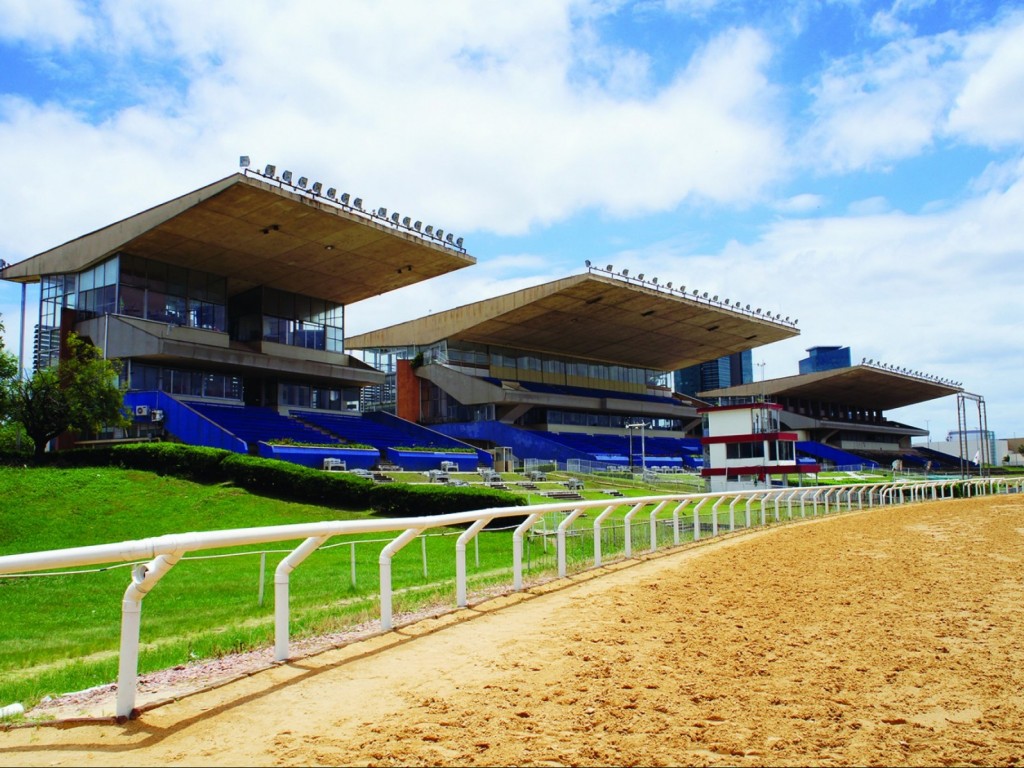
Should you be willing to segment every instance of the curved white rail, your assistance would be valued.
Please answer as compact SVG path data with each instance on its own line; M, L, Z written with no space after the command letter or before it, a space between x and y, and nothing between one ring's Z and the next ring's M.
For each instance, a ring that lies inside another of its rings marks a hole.
M1024 492L1024 478L985 478L973 480L947 480L916 483L855 484L850 486L793 488L696 494L667 494L628 499L609 505L607 499L522 507L498 508L412 518L336 521L186 533L93 546L0 556L0 575L121 562L137 562L123 599L116 715L121 719L131 717L135 703L142 601L163 576L189 552L300 539L302 543L281 561L275 572L275 659L289 659L289 575L331 537L396 531L399 535L380 552L380 625L385 630L393 628L391 566L394 555L415 538L434 528L468 525L455 544L457 606L467 605L466 545L491 521L526 516L512 534L514 590L523 590L523 542L527 533L547 513L567 513L557 528L557 557L559 577L567 574L566 534L573 521L589 509L602 509L594 522L594 565L601 565L601 528L613 511L627 504L625 554L632 557L630 522L644 507L653 506L650 516L651 552L657 548L657 516L672 504L673 545L680 544L680 517L693 502L693 540L701 539L701 509L712 500L712 532L718 533L718 506L729 500L729 530L735 529L734 505L745 500L746 525L750 528L753 503L761 502L761 524L767 524L767 508L771 502L776 520L780 519L780 503L785 500L788 518L793 519L793 501L799 500L800 516L805 518L808 501L815 516L821 503L825 513L845 506L862 508L865 494L868 506L947 498L985 494Z

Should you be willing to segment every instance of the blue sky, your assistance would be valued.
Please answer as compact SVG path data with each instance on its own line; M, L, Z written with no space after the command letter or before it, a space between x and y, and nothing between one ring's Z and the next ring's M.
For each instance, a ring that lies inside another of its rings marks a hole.
M146 3L0 0L0 210L4 211L0 259L18 261L236 171L239 154L288 169L463 235L476 267L348 308L348 333L357 333L578 272L587 259L693 286L799 318L800 337L754 350L768 378L793 375L808 346L849 345L855 362L869 357L957 381L985 398L989 425L1001 437L1024 436L1020 289L1024 279L1024 9L1021 3L960 0L743 2L724 0L323 1L150 0ZM895 411L894 418L930 429L936 439L957 426L954 397ZM0 305L8 348L16 348L21 287L0 283Z

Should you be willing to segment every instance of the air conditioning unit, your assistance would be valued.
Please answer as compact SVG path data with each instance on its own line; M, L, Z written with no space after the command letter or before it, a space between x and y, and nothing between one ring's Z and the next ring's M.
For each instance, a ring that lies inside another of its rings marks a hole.
M134 410L135 416L140 417L150 416L150 407L147 405L137 405Z
M164 414L163 410L157 409L153 409L151 412L151 422L161 422L164 418Z

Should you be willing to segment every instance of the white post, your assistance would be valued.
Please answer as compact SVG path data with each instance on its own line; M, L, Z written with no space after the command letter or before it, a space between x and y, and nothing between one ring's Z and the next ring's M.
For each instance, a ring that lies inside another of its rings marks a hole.
M381 630L389 630L393 628L392 604L393 592L392 588L391 567L393 556L420 533L421 529L411 528L406 530L382 549L379 559L380 584Z
M476 521L465 531L459 536L456 542L456 574L457 596L457 607L463 608L467 606L467 584L466 561L466 545L470 539L474 539L481 529L489 522L491 518L484 518Z
M664 501L655 506L650 515L650 550L653 554L657 549L657 514L670 502Z
M594 563L595 567L600 566L602 562L602 544L601 527L606 518L620 505L611 505L602 510L595 519L593 525L594 547Z
M260 569L258 583L258 605L263 607L264 601L265 573L266 563L266 552L261 552L260 559Z
M567 571L566 540L566 531L575 519L584 511L583 508L576 508L569 513L561 522L558 526L556 533L557 553L559 577L565 578Z
M694 527L693 540L698 541L701 535L700 516L700 509L709 499L709 497L704 497L698 502L693 511L693 525Z
M356 542L352 541L350 544L350 581L352 586L355 587L357 582L356 557Z
M427 534L424 534L421 539L422 567L424 579L428 578L427 551Z
M644 505L642 504L637 504L625 515L624 520L625 549L624 554L627 559L632 557L632 545L631 524L633 518Z
M125 592L122 604L122 615L118 672L117 696L115 713L118 719L126 719L130 717L134 707L137 685L142 600L162 577L179 561L183 551L170 554L162 554L146 565L139 565L132 569L132 580Z
M737 495L733 497L729 507L729 528L730 532L735 531L735 507L741 497Z
M674 509L672 514L673 520L673 537L674 545L679 546L681 538L680 533L680 521L681 513L690 502L690 499L685 499Z
M533 513L526 518L515 530L513 534L513 572L514 582L513 586L515 591L521 591L523 587L523 540L526 532L542 518L542 515L538 513Z
M309 537L280 562L276 568L274 581L275 591L275 604L274 608L275 622L275 660L282 661L289 658L289 591L290 573L324 542L330 537L327 536Z
M725 500L726 496L720 496L715 502L712 507L712 537L716 537L718 534L718 508Z

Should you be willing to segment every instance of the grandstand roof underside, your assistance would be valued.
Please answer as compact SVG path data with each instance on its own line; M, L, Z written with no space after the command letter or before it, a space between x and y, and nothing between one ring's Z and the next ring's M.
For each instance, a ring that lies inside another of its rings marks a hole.
M588 272L347 338L348 349L385 349L394 347L425 346L445 339L664 371L681 368L797 335L797 328L662 290Z
M763 395L768 398L787 397L837 403L865 409L887 410L906 406L962 392L962 388L915 376L889 371L866 365L858 365L815 373L792 376L726 388L711 390L698 393L701 398L738 397L757 397Z
M395 228L367 215L344 209L324 199L298 193L257 177L236 174L8 267L0 277L17 282L37 282L42 275L76 273L116 253L123 252L226 277L228 296L262 285L345 305L475 264L475 258Z

